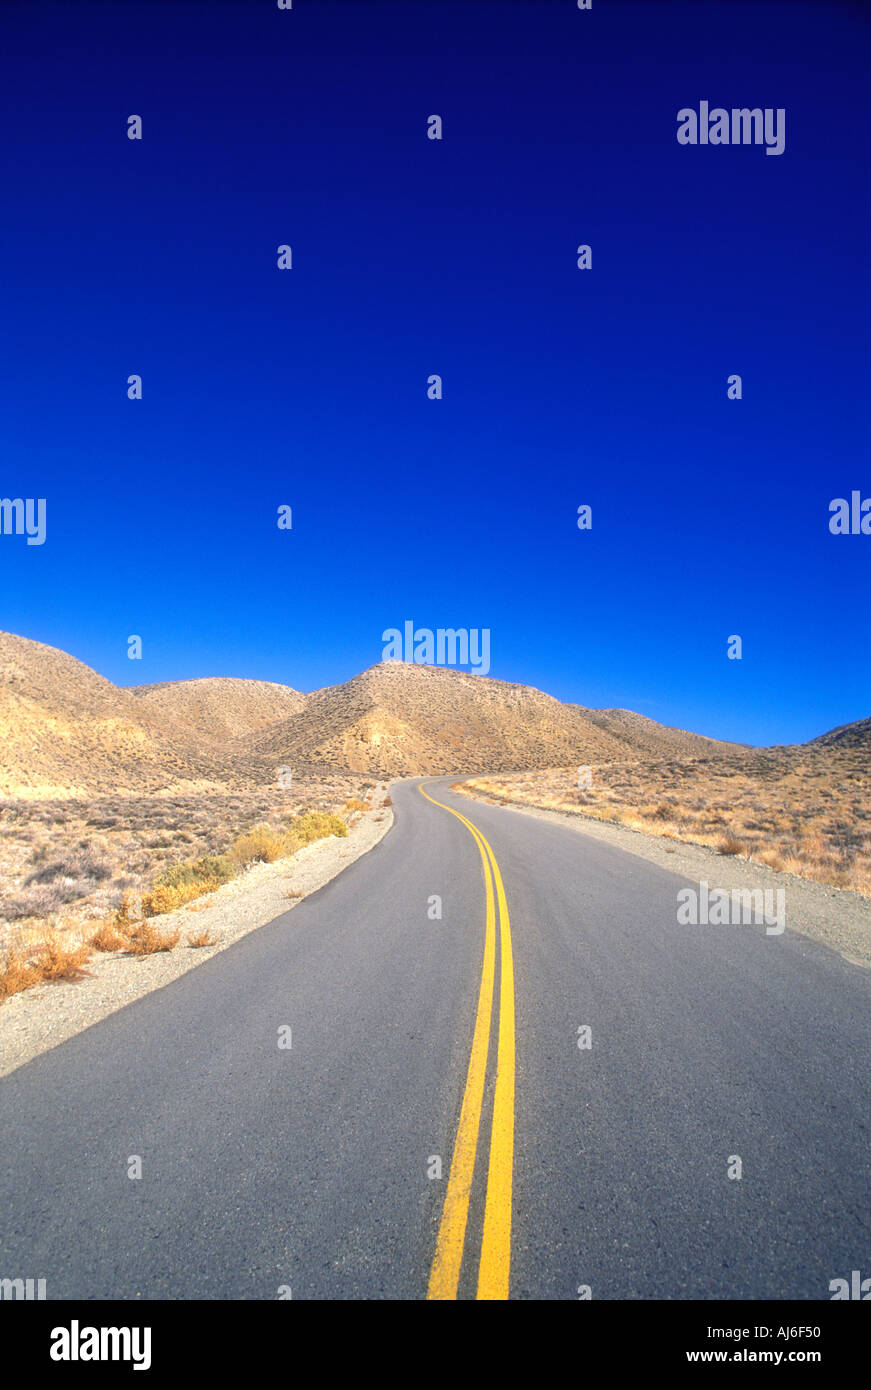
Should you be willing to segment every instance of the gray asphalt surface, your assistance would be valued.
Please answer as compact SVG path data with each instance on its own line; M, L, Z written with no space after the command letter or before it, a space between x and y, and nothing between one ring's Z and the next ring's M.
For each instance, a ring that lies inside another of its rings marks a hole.
M0 1081L0 1277L45 1277L49 1298L273 1298L288 1284L294 1298L415 1299L426 1292L469 1059L483 949L484 894L479 850L459 820L425 801L411 781L393 789L396 824L376 848L285 916ZM574 1299L582 1283L598 1298L829 1299L829 1280L871 1270L871 1163L868 1059L871 975L789 929L780 937L753 926L677 926L675 896L685 880L574 831L456 796L445 779L426 788L478 824L498 857L511 915L516 980L517 1062L512 1298ZM476 1180L460 1296L472 1295L484 1184ZM426 904L433 893L443 898L443 921L429 921ZM577 1049L577 1029L592 1026L592 1050ZM426 1177L432 1155L442 1156L444 1180ZM142 1180L127 1177L130 1155L142 1156ZM732 1154L744 1162L741 1181L726 1177ZM292 1027L292 1049L278 1049L279 1028Z

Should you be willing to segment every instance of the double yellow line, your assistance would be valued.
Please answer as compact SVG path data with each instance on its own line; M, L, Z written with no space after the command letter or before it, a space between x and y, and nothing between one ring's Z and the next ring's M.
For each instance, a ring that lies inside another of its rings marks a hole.
M419 785L419 790L426 799L457 817L472 834L478 847L484 871L486 903L484 955L475 1026L463 1100L434 1259L431 1268L427 1296L428 1300L456 1300L463 1254L482 1109L495 988L495 908L498 903L500 938L499 1019L496 1072L483 1229L476 1298L483 1301L509 1298L514 1130L515 1056L515 1025L513 959L508 909L498 864L486 838L464 815L434 799Z

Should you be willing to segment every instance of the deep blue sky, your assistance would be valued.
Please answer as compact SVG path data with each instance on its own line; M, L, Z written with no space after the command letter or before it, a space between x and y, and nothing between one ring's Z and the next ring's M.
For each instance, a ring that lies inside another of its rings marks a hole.
M381 658L383 629L403 625L490 628L493 675L589 705L628 706L665 722L754 743L798 741L871 712L868 605L871 537L829 535L829 499L871 489L869 464L868 66L871 7L851 4L623 3L619 0L462 3L296 3L289 13L269 1L6 4L0 12L3 465L0 495L47 498L46 545L0 536L0 627L66 649L121 685L223 673L279 681L304 689L342 681ZM676 144L676 111L705 99L713 105L786 108L786 151ZM726 377L743 375L744 400L726 401ZM444 400L426 400L428 374L443 375ZM593 505L593 532L577 531L578 504ZM576 269L578 243L593 245L593 271ZM443 116L444 140L426 139L426 116ZM293 532L276 529L278 504L293 506ZM276 269L276 247L292 244L294 270ZM126 400L129 374L144 377L143 401ZM125 137L130 113L144 118L142 142ZM731 633L745 642L742 662L725 658ZM145 642L141 663L126 658L131 633Z

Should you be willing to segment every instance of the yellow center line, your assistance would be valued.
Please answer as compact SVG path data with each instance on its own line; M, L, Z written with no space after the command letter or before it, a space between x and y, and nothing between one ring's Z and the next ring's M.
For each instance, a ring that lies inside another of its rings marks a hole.
M470 1059L460 1117L435 1253L430 1275L427 1298L431 1300L456 1300L464 1246L469 1204L480 1123L490 1032L495 970L495 931L493 883L486 855L476 830L466 821L478 845L484 873L486 898L486 918L483 968ZM420 785L421 795L436 805L442 805L430 798ZM463 821L459 813L446 808Z
M463 1254L483 1101L495 981L495 934L494 885L499 908L501 953L497 1066L482 1243L477 1292L477 1299L507 1299L509 1290L513 1156L515 1041L513 960L507 904L499 868L490 844L476 826L459 812L429 796L420 784L418 789L427 800L454 815L470 831L478 846L484 873L486 901L485 945L477 1012L463 1102L427 1296L431 1300L456 1300Z
M504 1300L509 1296L513 1170L515 1081L515 1010L513 957L508 910L500 872L490 844L484 839L494 875L500 915L500 992L497 1066L484 1223L477 1293L477 1300Z

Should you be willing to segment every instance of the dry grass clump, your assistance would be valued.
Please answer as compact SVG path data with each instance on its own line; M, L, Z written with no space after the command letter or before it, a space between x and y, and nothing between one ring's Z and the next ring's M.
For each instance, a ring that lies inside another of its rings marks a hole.
M211 946L217 944L218 939L210 929L199 929L199 930L189 933L187 937L187 944L193 948L202 948Z
M107 921L100 924L91 937L91 944L96 951L106 953L122 950L126 944L127 938L115 923Z
M84 967L90 955L90 945L75 938L67 938L60 932L49 932L41 940L31 944L8 946L0 958L0 1002L38 983L80 979L85 972Z
M287 817L284 829L276 830L265 823L238 837L231 848L230 856L238 865L243 866L258 862L271 862L291 856L302 846L331 835L348 836L348 827L339 815L314 811L295 816Z
M91 955L89 943L74 940L65 940L60 933L52 933L36 950L35 963L42 981L72 980L81 978L84 973L83 967Z
M142 914L144 918L155 917L175 910L216 889L245 869L257 863L272 863L291 856L303 845L330 835L344 836L349 832L345 823L338 815L315 811L287 818L287 824L280 830L264 822L236 836L226 855L202 856L194 861L183 861L169 866L157 877L151 890L142 896Z
M4 1000L39 982L39 972L24 950L9 947L0 960L0 1000Z
M145 920L140 923L132 925L128 931L124 947L126 953L135 956L143 956L171 950L178 944L181 934L179 929L162 930L149 920Z
M173 886L159 885L142 895L142 914L144 918L151 918L169 913L203 895L213 891L220 886L217 881L203 880L195 883L181 884Z
M150 915L145 910L144 899L142 916L138 918L131 916L130 898L126 895L113 921L101 923L90 939L89 945L92 949L102 952L122 951L129 955L142 956L170 950L177 944L180 938L180 930L162 930L150 920Z
M721 836L717 841L715 846L718 853L725 856L740 855L744 850L744 845L742 841L731 835Z

